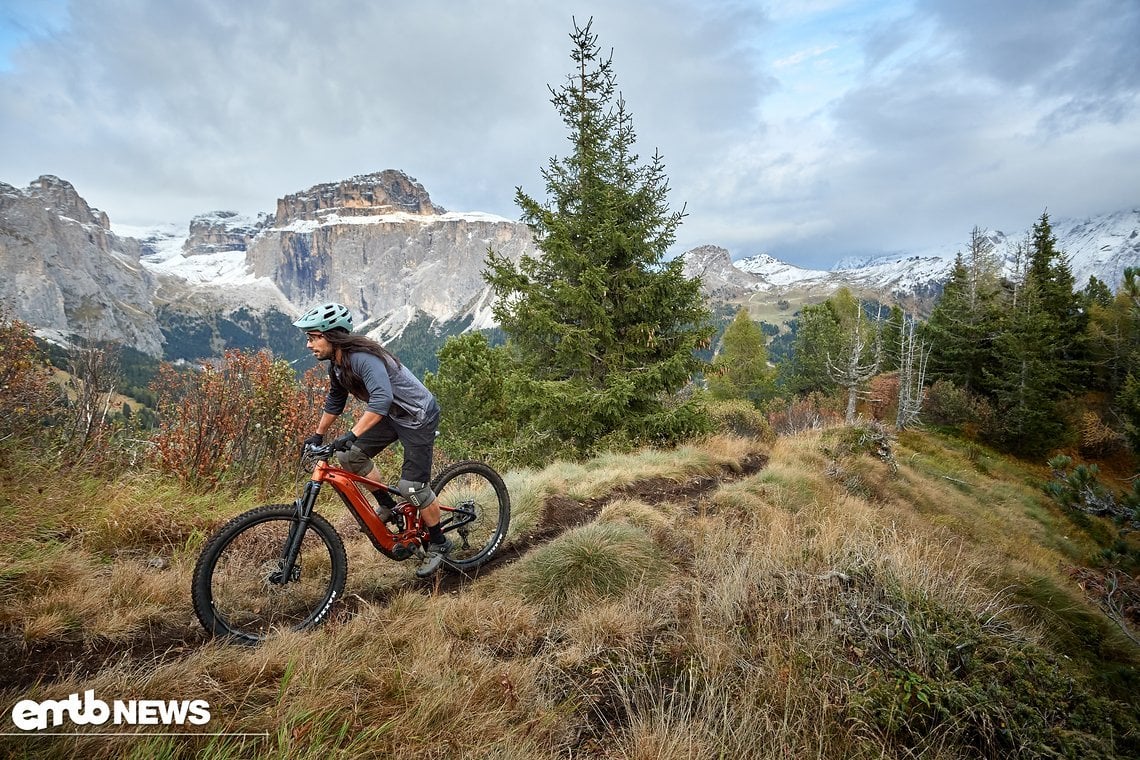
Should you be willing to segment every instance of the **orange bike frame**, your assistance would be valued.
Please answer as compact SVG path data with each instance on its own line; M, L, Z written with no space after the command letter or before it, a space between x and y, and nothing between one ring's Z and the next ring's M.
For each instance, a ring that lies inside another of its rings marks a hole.
M323 483L329 483L340 497L377 550L394 559L403 559L415 552L423 537L419 513L415 506L405 501L398 504L392 511L403 515L405 528L401 533L393 533L385 523L379 519L372 506L358 486L362 486L369 491L384 490L396 496L401 495L385 483L372 480L332 465L324 460L318 460L314 467L310 486L318 490Z

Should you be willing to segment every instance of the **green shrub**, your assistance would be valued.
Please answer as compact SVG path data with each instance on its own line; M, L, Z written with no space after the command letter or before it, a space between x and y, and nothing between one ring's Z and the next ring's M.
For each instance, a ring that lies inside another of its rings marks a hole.
M945 756L1111 758L1140 756L1140 722L1132 706L1104 693L1098 684L1078 676L1067 660L1021 638L994 616L981 616L967 610L944 608L930 598L914 599L889 591L873 605L860 606L860 622L850 644L865 656L857 663L863 687L850 702L851 718L865 726L886 746L901 749L906 756L920 756L933 747L941 747Z
M975 439L992 431L994 422L994 414L991 404L985 399L959 387L949 380L939 380L928 389L923 411L923 419L933 424L954 428L965 434L967 438Z
M731 400L711 400L706 403L706 409L715 430L743 437L749 437L771 442L775 441L775 434L765 415L750 402L742 399Z

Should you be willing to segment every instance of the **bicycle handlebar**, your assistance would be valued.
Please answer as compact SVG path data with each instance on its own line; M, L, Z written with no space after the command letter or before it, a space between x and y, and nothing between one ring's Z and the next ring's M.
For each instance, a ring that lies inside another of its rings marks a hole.
M321 445L305 444L302 452L303 456L309 457L313 457L327 461L336 451L333 447L332 442Z

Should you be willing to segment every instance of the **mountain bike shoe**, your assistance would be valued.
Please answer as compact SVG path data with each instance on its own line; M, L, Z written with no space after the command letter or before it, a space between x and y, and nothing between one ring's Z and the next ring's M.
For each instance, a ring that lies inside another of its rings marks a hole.
M443 562L447 553L453 548L454 544L451 540L445 537L444 543L429 543L425 548L425 556L423 561L415 573L418 578L427 578L436 572Z

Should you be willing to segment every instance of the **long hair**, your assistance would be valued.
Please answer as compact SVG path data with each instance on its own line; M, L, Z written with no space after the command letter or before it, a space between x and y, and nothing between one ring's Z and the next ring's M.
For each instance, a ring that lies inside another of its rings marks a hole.
M337 328L323 333L324 337L332 344L334 351L332 362L341 370L340 379L349 393L358 398L366 397L367 391L362 380L352 369L349 363L349 354L356 352L364 352L378 357L386 363L393 363L398 367L402 366L398 358L376 341L362 335L350 333L345 330Z

